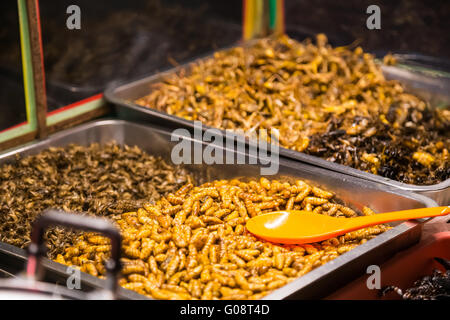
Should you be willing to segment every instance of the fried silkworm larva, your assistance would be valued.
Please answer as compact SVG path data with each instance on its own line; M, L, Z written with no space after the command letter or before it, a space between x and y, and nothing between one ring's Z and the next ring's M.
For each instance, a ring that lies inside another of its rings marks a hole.
M262 179L263 183L247 183L237 180L232 183L226 180L217 181L198 187L188 187L170 197L171 202L163 197L157 204L116 217L123 236L123 274L126 279L120 281L121 286L160 299L234 299L239 297L247 299L260 297L346 252L366 240L388 229L382 225L364 229L312 245L277 245L259 240L245 230L245 223L252 214L258 215L265 210L293 208L303 208L319 214L328 214L334 210L338 214L357 214L349 208L332 202L333 195L324 190L310 186L303 181L297 181L295 185L279 181L272 181ZM106 274L103 264L108 260L110 247L103 238L97 238L92 233L81 236L75 246L67 248L64 256L58 256L58 262L79 266L85 271L98 276ZM173 204L183 197L183 204ZM294 202L302 197L301 203Z

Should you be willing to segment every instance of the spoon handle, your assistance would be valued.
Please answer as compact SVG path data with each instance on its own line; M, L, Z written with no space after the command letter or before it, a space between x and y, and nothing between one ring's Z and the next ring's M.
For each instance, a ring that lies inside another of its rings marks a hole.
M354 218L352 219L358 220L358 226L361 228L383 223L405 220L416 219L430 217L442 216L450 214L450 206L443 206L439 207L425 208L414 209L399 211L384 213L377 214L369 216L363 216Z

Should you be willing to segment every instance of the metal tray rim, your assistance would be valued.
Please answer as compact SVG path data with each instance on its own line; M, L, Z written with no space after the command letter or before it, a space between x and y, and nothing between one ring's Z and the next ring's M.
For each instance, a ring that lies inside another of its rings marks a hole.
M280 146L280 155L293 159L302 161L335 171L351 175L353 176L365 178L369 180L397 187L401 189L413 191L417 192L436 191L444 190L450 187L450 179L441 182L433 185L417 185L404 183L380 176L347 166L325 160L321 158L285 148ZM186 128L193 128L193 121L188 120L153 109L140 106L129 101L122 100L114 96L115 89L124 88L125 86L120 86L116 87L110 87L104 92L104 96L107 101L117 106L132 109L136 111L145 113L155 117L162 118L172 122L172 123L181 125ZM139 80L134 83L128 83L126 87L139 83L146 82L154 77L155 75ZM202 124L203 130L214 128L204 124ZM223 133L226 130L220 129Z
M45 139L35 140L18 147L16 147L0 152L0 161L5 158L17 153L32 149L41 144L63 137L69 136L74 133L95 127L100 126L123 125L130 125L145 128L149 128L153 131L161 133L169 133L169 129L159 126L146 124L120 119L110 118L112 119L104 119L91 121L53 134L46 138ZM429 206L437 205L434 200L426 196L419 194L394 186L389 186L388 191L397 193L405 197L420 201L427 204ZM280 162L290 162L289 165L295 165L295 160L288 158L280 158ZM367 182L364 178L351 176L362 182ZM341 175L348 176L348 174L331 170L331 171ZM370 181L370 183L380 185L380 183L376 181ZM323 169L330 170L327 168L321 168ZM308 163L307 164L312 166L312 164Z
M126 120L111 118L113 119L104 119L91 121L84 124L55 133L44 139L36 140L30 142L18 147L11 148L0 153L0 161L4 158L6 158L14 154L26 151L40 145L56 139L72 135L74 133L90 129L91 128L99 126L124 125L129 125L150 129L156 132L165 134L169 133L168 129L155 125L142 124ZM428 206L435 206L436 202L432 199L426 196L412 192L408 190L400 189L393 186L388 186L388 191L400 194L402 196L422 202ZM295 165L295 160L288 158L280 158L280 162L289 162L289 165ZM353 178L361 182L368 182L363 178L350 176ZM348 176L346 173L331 171L341 175ZM375 181L370 181L371 184L379 185L381 184ZM329 170L326 167L321 169ZM308 165L312 166L309 162Z

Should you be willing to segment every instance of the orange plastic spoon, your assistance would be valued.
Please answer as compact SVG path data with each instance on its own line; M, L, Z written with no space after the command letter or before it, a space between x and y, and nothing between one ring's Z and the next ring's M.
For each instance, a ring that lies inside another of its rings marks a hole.
M441 207L426 208L406 210L352 218L338 218L306 211L294 210L280 211L263 214L254 217L248 220L246 226L248 230L256 236L265 240L277 243L292 244L297 244L317 242L341 235L345 233L373 225L395 221L447 215L450 214L450 206L445 206Z

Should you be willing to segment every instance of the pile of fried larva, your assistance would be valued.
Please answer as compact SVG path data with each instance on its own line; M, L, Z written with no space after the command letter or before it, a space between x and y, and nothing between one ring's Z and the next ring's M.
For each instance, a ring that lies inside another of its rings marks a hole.
M118 281L122 287L156 299L260 299L267 294L363 243L388 229L384 224L363 229L316 244L282 246L259 240L245 230L245 223L251 217L274 210L300 209L344 218L358 216L355 211L338 203L332 193L310 185L299 179L292 183L261 178L259 182L255 179L247 181L239 179L215 181L198 186L187 184L176 192L162 198L155 205L147 204L135 212L124 213L115 219L123 238L122 278ZM109 239L90 233L79 236L73 247L67 248L64 255L58 255L56 262L77 266L83 271L102 278L105 274L104 263L109 256ZM361 213L367 215L375 213L366 206Z

